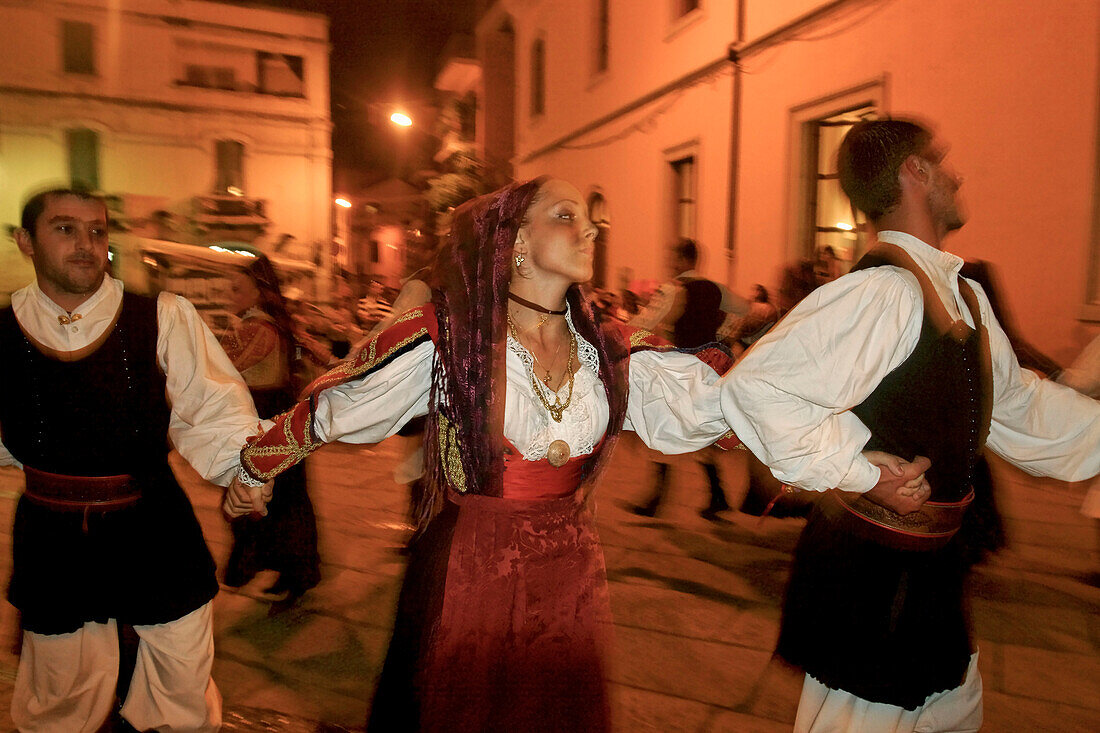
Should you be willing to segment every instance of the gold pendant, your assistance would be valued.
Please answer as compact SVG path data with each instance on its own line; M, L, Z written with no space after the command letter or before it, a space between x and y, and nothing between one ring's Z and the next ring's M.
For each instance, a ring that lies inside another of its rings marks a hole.
M550 443L547 452L547 459L550 464L556 468L563 466L568 462L570 455L570 450L569 445L564 441L559 439Z

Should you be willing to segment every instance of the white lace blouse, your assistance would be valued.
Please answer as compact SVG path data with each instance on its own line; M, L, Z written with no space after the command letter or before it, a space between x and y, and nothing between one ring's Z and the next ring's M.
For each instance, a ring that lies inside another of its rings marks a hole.
M645 351L630 356L628 404L624 429L635 431L648 446L669 454L693 451L713 443L728 430L718 399L718 374L694 356L673 352ZM543 459L552 440L566 440L572 456L590 454L606 432L610 410L603 387L597 376L598 356L595 347L574 331L581 367L575 375L573 397L560 422L555 422L534 392L531 379L532 359L524 348L509 337L506 356L507 386L505 398L504 435L529 460ZM374 443L392 435L407 421L427 413L434 344L427 341L364 378L326 390L318 396L315 427L320 438L327 442ZM567 396L568 384L559 392L562 400ZM548 389L544 394L553 402Z

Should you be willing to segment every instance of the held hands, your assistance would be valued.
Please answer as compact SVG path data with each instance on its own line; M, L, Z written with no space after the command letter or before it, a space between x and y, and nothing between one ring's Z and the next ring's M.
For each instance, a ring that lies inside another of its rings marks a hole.
M880 477L878 483L865 494L867 498L901 515L905 515L920 509L930 496L931 490L924 473L931 467L931 462L927 457L917 456L912 463L888 453L877 451L864 451L863 455L871 464L880 468Z
M262 486L248 487L235 477L226 492L222 510L228 518L233 519L248 515L254 518L259 518L267 515L267 503L271 500L273 493L273 482L268 482Z

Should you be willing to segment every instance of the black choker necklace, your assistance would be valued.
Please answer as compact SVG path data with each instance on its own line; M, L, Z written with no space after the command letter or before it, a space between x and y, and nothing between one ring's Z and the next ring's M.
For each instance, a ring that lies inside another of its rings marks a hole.
M531 301L525 299L510 291L507 297L511 300L534 311L548 315L558 316L562 316L566 314L566 307L559 310L551 310Z

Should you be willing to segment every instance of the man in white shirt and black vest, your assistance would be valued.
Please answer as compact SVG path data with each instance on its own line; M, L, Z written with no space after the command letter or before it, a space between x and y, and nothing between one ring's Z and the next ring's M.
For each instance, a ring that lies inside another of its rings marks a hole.
M131 625L140 639L133 675L117 715L136 730L216 731L221 725L221 697L210 676L213 657L211 606L218 588L214 563L189 500L174 478L166 458L172 445L208 480L227 485L238 467L238 449L257 428L257 417L246 386L190 303L167 292L154 299L123 292L122 282L108 276L108 213L102 198L59 188L33 196L24 207L16 244L35 263L36 281L13 294L11 307L0 310L0 371L0 465L17 465L25 472L26 488L16 507L13 531L13 572L7 597L20 610L24 633L11 713L20 731L97 731L113 713L119 665L118 624Z
M855 124L841 145L838 164L841 187L877 230L878 241L852 272L815 290L751 350L727 378L722 410L737 434L781 481L805 489L829 492L817 502L796 549L777 652L807 672L794 729L798 731L977 731L982 722L981 681L963 597L964 560L973 467L983 446L1028 472L1076 482L1100 472L1100 404L1021 368L981 286L958 276L963 260L942 250L944 237L964 224L957 197L961 180L945 161L945 150L926 127L912 121L884 120Z

